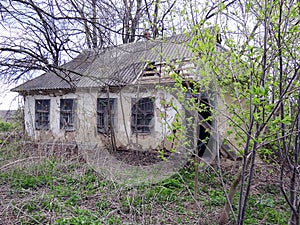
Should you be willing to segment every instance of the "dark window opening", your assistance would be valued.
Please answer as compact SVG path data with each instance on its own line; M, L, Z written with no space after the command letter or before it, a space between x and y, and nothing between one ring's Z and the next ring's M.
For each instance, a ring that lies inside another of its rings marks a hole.
M200 102L201 113L200 111L199 113L199 117L200 119L199 124L200 122L199 129L199 136L197 146L198 144L198 156L201 157L203 156L205 151L210 137L209 126L213 125L212 124L211 111L209 104L209 102L207 98L202 98Z
M35 103L35 126L36 130L48 130L50 127L50 101L49 99L45 99L43 100L36 100Z
M132 109L131 126L133 133L144 133L146 134L151 132L151 128L153 127L154 107L154 98L146 97L148 98L134 99L132 101Z
M158 70L158 66L154 64L154 62L150 63L148 63L148 64L144 71L143 72L143 76L145 77L156 76L160 76L160 74Z
M74 131L75 129L75 100L73 99L61 99L60 102L60 128L65 130L68 131Z
M115 126L115 105L116 99L112 98L108 99L109 98L98 98L97 101L97 130L99 133L103 133L105 134L109 133L110 129Z

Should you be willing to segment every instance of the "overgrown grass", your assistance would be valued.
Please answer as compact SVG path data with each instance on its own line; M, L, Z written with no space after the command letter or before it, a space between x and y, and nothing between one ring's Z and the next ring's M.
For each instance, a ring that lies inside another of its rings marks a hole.
M226 200L219 178L213 168L208 168L199 174L199 181L198 198L194 200L194 175L193 168L184 168L177 174L157 184L134 187L127 187L118 183L106 180L85 164L77 161L66 161L59 159L49 158L33 164L17 164L3 170L0 176L1 199L2 199L0 224L47 224L64 225L71 224L75 225L84 224L196 224L200 221L204 224L216 224L218 214L222 208ZM286 224L288 219L287 205L277 192L276 186L270 189L270 184L266 184L250 196L245 224ZM235 201L239 200L237 195Z

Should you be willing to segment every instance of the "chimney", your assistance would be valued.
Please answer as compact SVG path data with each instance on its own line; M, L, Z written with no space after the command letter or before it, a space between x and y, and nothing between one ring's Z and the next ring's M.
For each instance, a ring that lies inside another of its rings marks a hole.
M149 31L144 31L143 35L144 39L149 40L151 36Z

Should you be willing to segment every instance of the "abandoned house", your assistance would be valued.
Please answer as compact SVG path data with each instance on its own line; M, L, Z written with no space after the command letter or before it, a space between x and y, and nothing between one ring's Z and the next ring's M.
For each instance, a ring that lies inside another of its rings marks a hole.
M145 40L104 49L84 51L71 61L55 71L45 73L13 89L24 97L24 106L25 126L27 134L34 140L46 141L50 140L69 141L76 141L77 143L94 142L105 146L110 140L109 136L113 134L116 146L128 146L135 143L143 150L159 148L166 143L166 138L172 131L170 124L175 121L177 113L184 110L182 105L177 99L175 94L170 92L167 87L174 85L174 79L170 78L170 73L180 73L192 79L196 72L196 68L191 60L193 53L186 45L191 39L185 35L179 35L163 40ZM220 122L217 128L222 130Z

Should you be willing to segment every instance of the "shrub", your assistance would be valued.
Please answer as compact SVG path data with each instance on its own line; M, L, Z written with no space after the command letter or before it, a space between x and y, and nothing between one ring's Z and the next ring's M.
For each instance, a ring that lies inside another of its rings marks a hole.
M0 120L0 132L8 132L12 130L15 126L14 124Z

